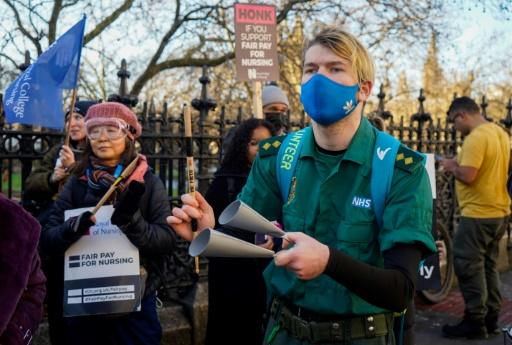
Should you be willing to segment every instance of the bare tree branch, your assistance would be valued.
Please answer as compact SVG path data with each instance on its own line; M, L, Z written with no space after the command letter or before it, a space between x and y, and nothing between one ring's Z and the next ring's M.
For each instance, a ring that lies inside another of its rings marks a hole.
M75 1L70 1L66 3L63 3L62 6L63 9L69 7L71 7L77 4L78 2L79 4L79 0L73 0Z
M285 20L289 12L298 4L304 4L310 2L312 2L312 0L291 0L285 4L277 16L276 20L278 24L282 21Z
M6 43L10 41L13 45L16 50L20 56L24 56L25 52L17 45L13 36L12 32L10 32L8 33L9 37L9 40L7 40Z
M85 49L96 52L101 58L107 60L108 63L114 65L116 65L116 61L111 57L106 55L104 50L102 48L86 47L85 48Z
M32 5L32 0L31 2L30 0L28 4L26 4L22 1L17 1L17 3L28 11L30 16L34 15L42 21L48 24L48 20L43 17L37 10L38 7L42 7L45 3L45 1L41 1L38 3L34 5Z
M5 54L0 52L0 56L4 57L6 59L12 63L17 69L18 67L18 65L16 61L9 56Z
M58 18L63 7L62 6L62 0L55 0L54 2L54 6L52 12L49 22L48 33L48 38L49 44L51 44L55 41L56 35L56 31Z
M132 88L131 93L137 96L146 82L162 70L175 67L166 67L166 63L157 64L157 63L166 47L171 39L182 25L184 23L188 21L194 21L204 19L217 7L215 6L200 6L189 11L180 19L181 1L177 0L173 24L171 27L162 38L158 48L153 55L146 67L144 71L135 82ZM174 60L169 60L166 62L175 61L187 61L191 60L191 54L197 50L191 48L188 52L186 57ZM192 17L195 13L208 9L207 14L201 17ZM174 65L171 62L169 66Z
M206 58L198 59L197 58L181 59L168 60L161 63L157 64L150 69L145 71L137 80L134 84L130 92L130 93L134 95L138 95L144 86L146 82L159 73L164 70L181 67L198 67L206 65L209 66L217 66L235 57L235 52L231 52L217 58L211 59Z
M198 46L188 49L182 58L174 59L169 59L160 63L157 62L170 41L183 24L188 21L197 21L204 20L210 17L213 12L218 11L219 8L226 9L218 5L210 6L199 6L189 11L180 19L181 1L177 0L175 14L173 24L167 33L163 37L157 50L152 57L146 68L137 79L131 89L131 94L138 95L144 86L149 80L162 71L169 69L181 67L196 67L205 65L210 66L217 66L235 57L234 51L229 51L221 56L213 59L203 58L192 58L193 54L200 51L201 47L205 45L202 41ZM284 5L277 17L277 21L280 22L286 19L288 13L298 4L304 4L310 0L291 0ZM218 18L220 25L226 25L225 18ZM205 11L205 15L199 16L193 15Z
M106 28L115 21L125 12L132 6L134 0L125 0L124 3L108 16L104 19L98 24L96 26L92 31L85 35L84 40L84 45L85 45L96 37Z
M19 12L12 2L8 0L4 0L5 3L11 8L14 13L16 21L18 28L24 36L28 38L35 46L39 56L42 52L42 48L38 38L31 35L29 31L25 28L21 20L21 18Z
M171 38L176 32L180 26L181 26L182 22L179 18L180 14L181 2L182 1L178 0L176 2L176 6L173 24L171 27L163 37L160 42L159 46L153 55L151 59L146 68L146 71L152 68L156 64L158 60L161 56L165 48L169 42Z
M37 34L39 30L36 24L33 20L33 15L37 15L38 14L35 8L37 7L37 5L35 6L32 5L32 1L30 0L28 4L29 5L22 4L22 6L29 10L29 14L28 18L32 28Z
M5 32L5 39L0 41L0 60L3 70L17 71L12 65L21 60L26 45L45 48L46 40L42 38L43 32L50 45L57 37L60 26L65 25L64 14L86 12L96 17L97 26L85 36L84 66L87 70L98 68L80 79L89 84L83 88L85 94L105 94L116 80L114 70L120 46L137 47L137 54L130 54L133 82L132 93L141 95L143 89L148 95L165 92L172 93L174 97L188 97L182 93L188 86L188 79L181 77L190 71L182 68L206 65L218 67L212 69L212 89L214 84L218 96L234 104L247 97L248 91L244 90L244 84L236 81L233 61L235 46L233 19L233 5L237 0L217 0L203 1L193 0L157 1L111 0L99 12L94 1L71 0L0 0L0 32ZM436 0L417 2L406 0L359 0L355 2L335 0L281 0L277 11L278 31L283 34L301 18L304 25L297 33L296 40L290 40L289 31L281 36L278 44L281 72L281 84L288 92L297 94L300 84L302 43L305 37L327 24L342 25L361 38L379 63L378 78L395 78L397 69L405 68L410 59L423 59L428 38L433 29L446 35L450 24L443 16L442 4ZM491 80L498 73L490 69L495 67L479 65L479 85L468 84L473 91L488 84L481 79ZM100 56L104 67L92 66L98 60L90 57L90 53ZM177 81L170 86L165 86L170 77ZM8 79L3 73L0 83ZM123 34L137 31L136 35ZM102 47L102 41L109 42ZM158 73L172 70L172 73Z

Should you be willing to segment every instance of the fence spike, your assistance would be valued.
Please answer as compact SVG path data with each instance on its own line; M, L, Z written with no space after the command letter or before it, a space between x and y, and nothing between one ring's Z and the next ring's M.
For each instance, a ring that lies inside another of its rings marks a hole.
M118 70L117 75L120 79L119 94L121 97L125 97L128 95L127 86L127 80L130 76L130 73L127 68L127 64L126 59L123 58L121 61L121 67L119 71Z
M486 94L482 95L482 100L480 105L481 107L483 117L487 120L491 122L493 122L492 118L489 117L487 113L487 111L488 103L485 95Z

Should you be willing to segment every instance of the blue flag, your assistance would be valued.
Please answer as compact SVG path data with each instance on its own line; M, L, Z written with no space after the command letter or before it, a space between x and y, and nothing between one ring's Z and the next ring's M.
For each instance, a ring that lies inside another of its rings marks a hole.
M3 100L7 123L18 123L60 129L64 129L64 117L62 99L62 89L74 89L77 83L86 17L84 16L81 20L59 38L7 88Z

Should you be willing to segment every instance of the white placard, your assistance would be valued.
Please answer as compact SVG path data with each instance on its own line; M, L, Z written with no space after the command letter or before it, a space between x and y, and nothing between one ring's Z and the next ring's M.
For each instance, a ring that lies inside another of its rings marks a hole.
M72 245L68 249L65 254L64 271L64 316L71 316L128 312L139 310L141 297L140 284L140 267L138 250L118 227L112 224L110 220L114 210L112 204L100 208L96 214L96 225L90 228L88 232ZM93 208L83 208L65 211L65 219L79 215L86 211L89 211Z
M417 290L434 290L438 291L441 287L441 280L439 260L438 254L435 253L420 262L417 280ZM435 155L431 153L425 153L426 157L425 168L426 168L430 183L433 201L433 211L432 232L435 233L435 226L436 222L435 217L436 182L435 173Z
M426 162L425 167L427 171L429 177L433 199L436 199L436 188L435 167L435 155L431 153L426 153Z

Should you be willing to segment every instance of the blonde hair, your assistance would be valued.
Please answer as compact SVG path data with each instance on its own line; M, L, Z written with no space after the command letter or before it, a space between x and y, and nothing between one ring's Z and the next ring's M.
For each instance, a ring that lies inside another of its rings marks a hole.
M340 28L332 26L333 27L328 27L319 32L312 40L306 42L304 51L303 52L303 60L307 50L313 46L318 44L330 50L337 55L349 61L356 74L359 85L364 81L374 82L374 65L373 60L367 50L356 37Z

